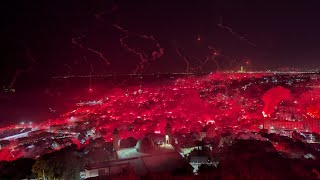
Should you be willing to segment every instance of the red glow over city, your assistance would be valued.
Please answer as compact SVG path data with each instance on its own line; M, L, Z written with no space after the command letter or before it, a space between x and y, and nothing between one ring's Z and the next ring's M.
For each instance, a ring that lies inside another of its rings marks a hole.
M173 132L183 134L193 132L199 132L206 125L211 125L218 129L229 127L235 132L248 131L258 132L264 118L268 118L272 124L265 126L296 129L302 123L310 124L313 119L319 118L319 93L317 89L303 90L306 84L302 78L298 77L294 88L287 85L291 83L292 79L284 79L282 84L288 87L271 85L280 83L271 74L251 73L217 73L198 77L194 76L178 78L173 80L141 86L130 86L123 88L114 88L100 98L85 102L78 103L74 110L62 114L59 118L47 120L42 123L22 123L1 128L1 132L9 132L15 129L21 133L3 138L10 142L9 146L3 147L0 151L0 160L13 160L20 157L33 157L42 151L41 147L32 144L40 139L56 138L50 146L53 151L63 148L66 144L74 144L79 148L83 147L93 138L102 137L107 141L112 141L112 131L116 128L121 131L120 138L124 139L129 137L140 138L149 133L163 134L167 122L171 124ZM295 114L296 119L289 119L283 109L290 108L290 112ZM22 148L15 140L25 139L24 143L31 145ZM308 131L318 132L317 126L309 126ZM286 124L274 122L286 120ZM319 81L312 81L314 85ZM296 88L302 84L300 90ZM38 149L36 152L31 149Z
M225 1L221 0L187 1L163 1L86 0L82 1L44 1L32 3L25 1L4 1L1 5L2 26L0 30L2 47L0 69L0 179L83 180L118 179L192 179L251 180L320 179L320 72L319 33L320 1Z

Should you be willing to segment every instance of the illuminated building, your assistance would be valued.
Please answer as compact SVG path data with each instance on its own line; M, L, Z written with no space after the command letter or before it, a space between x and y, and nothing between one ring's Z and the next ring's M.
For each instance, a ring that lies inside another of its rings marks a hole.
M245 71L244 67L242 66L241 66L239 71L240 73L244 73Z
M119 132L116 128L113 133L113 148L115 152L117 159L110 161L89 164L84 168L85 174L85 178L88 178L104 176L115 176L120 175L124 173L128 174L132 174L138 176L144 176L151 173L151 174L172 173L179 169L183 169L190 174L193 172L193 167L177 152L174 149L163 146L165 148L160 148L155 146L150 138L146 137L143 138L138 141L135 147L129 148L125 148L121 149L119 145ZM167 123L165 136L166 138L166 143L170 143L172 140L172 133L171 126Z
M114 155L114 159L117 159L117 154L116 152L120 149L120 145L119 132L117 129L114 129L113 134L113 145Z
M87 165L85 168L85 178L89 178L101 176L105 176L106 179L108 179L107 177L111 175L115 176L119 175L123 175L124 171L127 174L132 174L138 176L144 176L149 174L156 175L160 175L164 173L173 173L178 170L184 169L187 174L191 174L193 172L193 168L178 152L172 151L173 152L160 153L149 155L138 156L130 158L103 162Z
M168 122L165 128L165 142L164 140L165 144L172 144L173 140L172 135L172 129L169 123Z
M207 165L211 166L214 165L215 167L219 164L216 162L214 162L210 161L208 156L191 156L190 161L190 163L194 169L193 173L194 172L196 174L200 166L204 164Z

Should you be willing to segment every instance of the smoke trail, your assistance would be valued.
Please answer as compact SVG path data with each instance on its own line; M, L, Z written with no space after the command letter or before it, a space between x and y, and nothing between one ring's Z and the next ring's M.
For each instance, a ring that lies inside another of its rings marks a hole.
M135 72L143 72L145 68L146 64L148 64L150 59L152 60L156 60L161 58L163 56L164 52L164 48L161 47L159 42L152 36L149 36L144 34L140 34L135 32L131 32L128 30L117 24L114 24L113 27L117 29L123 33L125 35L119 39L121 45L125 48L131 53L139 57L140 61L135 70ZM150 54L144 53L146 52L141 52L129 46L126 42L127 38L128 39L130 34L131 34L138 37L155 42L157 49L155 50Z
M110 64L109 60L105 57L103 53L90 47L86 47L85 44L84 46L82 41L85 36L81 35L80 36L72 38L72 43L83 49L85 49L90 52L97 55L101 59L105 62L106 65L110 65Z
M244 41L248 43L250 45L256 47L257 45L251 41L249 40L245 37L241 35L234 31L231 27L227 26L222 23L222 19L220 19L220 23L217 24L217 26L233 35L233 36L242 41Z
M36 62L35 58L32 55L29 49L27 47L26 52L26 56L29 61L29 66L24 69L17 69L14 74L9 84L8 88L12 89L14 86L18 77L23 73L27 73L31 71L33 67L33 66Z

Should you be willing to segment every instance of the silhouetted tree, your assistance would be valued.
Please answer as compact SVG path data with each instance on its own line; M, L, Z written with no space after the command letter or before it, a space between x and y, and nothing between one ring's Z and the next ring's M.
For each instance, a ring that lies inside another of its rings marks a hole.
M0 162L0 179L20 179L32 177L32 173L31 169L36 160L27 158L22 158L11 162L3 161Z
M55 179L59 178L68 179L79 179L80 172L80 168L84 165L83 164L81 160L77 155L76 147L70 146L72 147L67 147L53 153L47 154L37 159L35 163L32 168L32 172L39 178L41 178L44 174L47 179Z

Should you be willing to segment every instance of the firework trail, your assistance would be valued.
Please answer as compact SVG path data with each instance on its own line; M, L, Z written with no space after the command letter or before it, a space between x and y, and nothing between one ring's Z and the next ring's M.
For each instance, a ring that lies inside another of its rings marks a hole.
M190 57L192 58L184 56L181 49L182 48L177 48L176 51L177 54L185 61L186 65L186 72L189 73L191 69L193 71L196 70L202 70L205 65L209 62L211 61L215 63L217 70L220 70L220 66L216 59L217 56L221 56L220 52L216 49L210 46L208 46L209 51L209 55L208 55L202 60L200 60L204 58ZM190 61L192 60L193 59L197 60L200 64L199 66L195 67L190 67L191 65Z
M100 11L94 14L95 18L100 21L104 21L104 16L108 14L112 14L118 10L119 8L115 3L110 10Z
M152 60L155 60L161 58L161 57L164 53L164 48L161 47L159 43L157 43L156 46L158 49L158 51L153 51L152 56Z
M64 66L68 69L67 74L66 76L70 76L71 75L73 70L71 66L67 64L64 64Z
M119 40L122 47L123 47L133 54L139 58L139 63L136 67L134 71L135 73L139 73L143 72L145 68L150 62L150 59L154 61L161 58L164 53L164 48L161 47L159 42L152 36L147 35L134 32L131 32L127 29L123 27L118 24L113 24L112 26L119 31L124 34ZM155 43L156 49L151 52L151 54L149 53L139 51L133 47L130 47L127 43L129 36L135 36L140 38L143 39L151 41ZM94 15L96 19L104 22L104 17L107 13L109 15L113 14L119 10L119 6L117 4L113 4L111 9L98 12L94 14Z
M189 60L186 58L188 57L186 57L182 54L180 49L178 48L177 47L176 51L179 56L183 58L186 64L186 73L189 74L189 70L190 64Z
M85 49L90 52L97 55L101 59L105 62L106 65L110 65L110 63L108 59L103 55L103 53L90 47L88 47L84 46L82 41L84 40L82 39L86 37L82 35L80 35L80 36L72 38L72 43L76 45L82 49Z
M140 61L135 70L136 74L138 72L143 72L143 69L144 71L146 65L148 64L150 59L152 60L156 60L161 58L164 53L164 50L153 36L149 36L144 34L140 34L135 32L128 32L130 31L117 24L114 24L113 27L120 31L125 35L119 39L121 45L125 48L131 53L139 57ZM147 53L143 52L141 52L129 46L126 42L126 41L129 37L130 33L131 34L140 38L152 41L156 43L157 50L154 50L149 56Z
M235 37L242 41L244 41L248 43L250 45L256 47L257 45L251 41L249 40L245 37L241 35L234 31L231 27L227 26L222 23L222 19L220 19L220 23L217 24L217 26L233 35Z
M221 55L218 51L218 50L211 46L208 46L209 52L210 50L209 54L203 62L202 61L201 67L202 69L204 65L205 65L210 61L214 62L216 66L218 72L220 70L220 66L216 60L217 55L218 56L222 56Z
M15 84L18 77L23 73L27 73L31 71L33 67L33 66L36 62L35 58L32 55L29 49L27 47L26 52L26 56L29 61L29 64L27 68L23 69L18 69L16 70L12 79L9 84L8 88L11 89L13 88Z
M92 74L94 71L93 66L94 65L90 64L91 72L90 70L89 77L89 91L92 91Z

